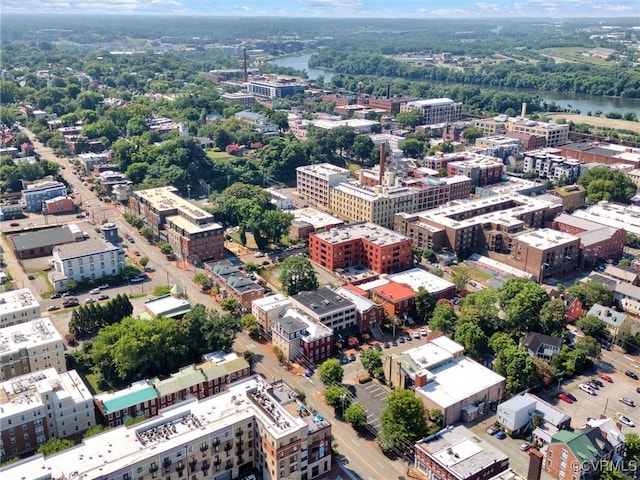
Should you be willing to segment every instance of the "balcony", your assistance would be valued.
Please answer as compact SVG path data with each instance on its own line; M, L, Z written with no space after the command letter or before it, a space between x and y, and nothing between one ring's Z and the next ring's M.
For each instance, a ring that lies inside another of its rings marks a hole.
M153 474L153 473L157 472L159 468L157 464L154 462L152 462L149 468L149 472Z
M201 452L205 452L209 448L208 444L204 443L202 445L201 443L200 450Z
M236 456L241 456L243 454L245 450L243 448L239 447L236 450Z
M236 439L236 446L238 446L238 447L244 444L244 441L242 439L238 439L237 441Z
M204 471L208 470L210 468L210 464L209 464L208 460L206 460L202 462L201 470Z
M172 462L170 458L166 457L165 459L164 457L162 464L163 468L167 469L171 466Z
M244 431L241 429L237 429L235 433L236 438L237 437L241 437L243 435Z

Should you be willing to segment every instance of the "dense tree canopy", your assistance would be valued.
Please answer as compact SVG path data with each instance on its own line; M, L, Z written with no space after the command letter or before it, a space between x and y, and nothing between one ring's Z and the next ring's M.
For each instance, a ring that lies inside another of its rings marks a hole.
M318 289L319 285L316 273L311 263L307 258L295 255L292 255L284 260L281 265L281 269L280 280L283 288L287 295L295 295L303 291L312 291Z
M625 203L629 203L630 199L635 195L637 188L636 186L627 175L620 171L615 171L607 167L595 167L587 170L579 177L578 182L586 188L587 192L587 199L588 203L595 203L599 201L604 200Z
M408 389L394 389L387 398L386 406L383 411L380 418L381 426L381 431L378 438L378 442L383 450L389 450L395 448L405 452L409 446L413 445L415 441L425 436L427 432L427 426L424 405L420 399L416 397L413 391Z

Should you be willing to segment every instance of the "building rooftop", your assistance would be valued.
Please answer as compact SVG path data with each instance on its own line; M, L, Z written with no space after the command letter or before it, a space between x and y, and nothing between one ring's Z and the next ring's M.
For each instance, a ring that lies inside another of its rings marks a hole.
M397 283L407 285L416 293L420 287L424 287L429 292L433 294L447 290L456 286L453 283L448 281L421 268L417 267L398 273L386 275L386 278L391 281Z
M577 216L565 213L561 213L553 221L559 223L587 231L601 229L604 225Z
M360 182L343 182L333 188L336 191L342 192L351 196L359 198L369 202L380 201L388 199L399 198L416 195L419 189L415 187L366 187L359 183ZM434 179L421 179L423 183L429 181L439 183L441 181Z
M436 98L432 99L427 99L411 101L406 103L405 105L419 108L426 107L432 107L452 105L455 103L452 99L446 98Z
M263 287L251 279L251 277L227 260L220 261L206 262L206 267L212 271L215 275L224 281L226 286L241 294L253 291L263 290Z
M607 307L596 303L590 309L587 314L592 315L596 317L602 321L609 327L614 328L618 328L623 324L627 317L626 313L613 310L611 307Z
M252 301L252 305L255 305L262 310L266 312L274 309L278 309L290 305L291 303L290 299L279 293L274 295L256 299Z
M361 239L381 247L409 240L406 236L394 231L372 223L368 222L364 223L352 224L334 228L327 232L316 233L311 234L326 242L334 245L345 242Z
M543 228L530 231L524 232L515 236L519 241L537 249L544 250L554 248L567 243L575 241L577 237L564 232L559 231L547 228Z
M245 421L257 420L276 440L296 433L306 435L308 427L305 421L287 411L268 390L269 386L258 376L232 384L227 391L200 401L192 399L161 411L158 416L130 427L122 426L88 438L77 446L46 458L39 455L11 465L0 473L0 479L42 478L43 471L52 478L61 478L65 475L75 474L79 478L103 478L150 457L167 455L188 444L203 439L208 433L219 434L227 426Z
M53 228L41 230L34 232L25 233L9 236L17 252L40 249L42 247L70 243L75 241L74 236L67 226L59 228Z
M620 229L623 229L628 232L640 235L640 207L620 205L607 202L600 202L596 205L591 206L586 209L573 211L573 215L594 222Z
M27 411L33 410L35 405L44 405L41 399L44 394L52 394L55 402L71 398L74 403L90 400L92 396L85 384L75 370L62 373L58 373L54 367L45 370L24 375L10 379L0 384L0 424L5 425L6 418ZM13 478L22 478L18 476Z
M317 322L310 318L302 312L293 308L288 308L283 311L275 322L279 323L287 333L293 333L304 329L304 333L301 340L305 342L311 342L332 335L333 331L332 329L319 322Z
M314 175L314 176L327 179L330 175L344 175L347 179L349 176L349 172L347 169L340 167L327 163L318 164L302 166L296 168L297 171L302 172L309 175Z
M336 288L336 293L346 298L355 304L357 311L361 313L366 311L373 307L377 306L378 304L361 295L357 293L353 290L348 288L342 287Z
M298 304L320 316L335 311L342 311L351 308L355 309L355 305L351 301L339 295L335 291L328 287L324 287L315 291L305 292L301 292L291 297L293 304Z
M53 251L58 253L61 260L71 259L93 254L112 252L118 252L122 255L125 253L118 247L101 239L88 239L83 241L70 244L59 245L54 247Z
M36 320L10 326L0 329L0 355L4 355L17 352L24 348L31 348L35 347L56 341L60 341L60 349L62 349L62 337L48 318L41 318Z
M0 314L4 315L21 310L32 308L39 308L40 306L35 297L29 289L25 288L0 293Z
M305 222L313 226L314 230L320 230L331 226L342 225L344 222L336 217L332 216L325 212L309 207L301 209L288 211L294 215L294 220Z
M346 126L351 127L356 129L370 127L374 125L379 125L379 122L371 120L359 119L336 120L318 119L311 122L315 127L327 130L342 126Z
M390 282L380 286L374 288L373 291L378 294L390 300L397 301L410 299L414 297L415 293L411 287L391 281Z
M491 445L478 439L474 433L462 426L448 427L434 438L428 441L423 440L416 444L416 448L427 452L443 466L453 473L459 478L463 479L471 477L475 473L495 463L508 462L508 456Z
M170 318L175 316L184 314L191 311L192 307L189 301L182 297L169 294L145 301L145 307L154 315L158 317L168 317Z
M176 210L182 212L192 218L198 223L204 222L210 224L213 220L213 216L188 200L177 195L178 190L175 187L169 186L155 188L135 191L135 195L145 201L161 215L166 215L170 212Z

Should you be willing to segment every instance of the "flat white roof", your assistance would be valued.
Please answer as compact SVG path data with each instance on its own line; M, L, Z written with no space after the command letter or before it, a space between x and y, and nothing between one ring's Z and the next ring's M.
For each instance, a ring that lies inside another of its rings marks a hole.
M439 106L444 106L451 105L455 103L452 99L446 98L436 98L430 99L419 100L407 102L407 106L421 107L428 106L432 107Z
M368 127L379 124L379 122L370 120L360 119L336 120L317 119L312 121L311 123L318 128L329 130L341 126L347 126L358 129L356 128Z
M422 387L415 390L443 408L449 407L463 401L477 393L505 381L503 377L478 363L461 355L452 361L429 371L434 375L434 379Z
M455 287L454 284L423 269L417 267L394 274L390 274L386 276L387 279L396 283L405 284L409 286L416 293L421 286L431 293L437 293Z
M308 430L308 424L298 417L291 414L267 392L265 381L257 376L232 384L227 391L200 401L189 400L161 411L159 415L144 422L129 427L121 426L88 438L77 446L46 458L38 455L6 467L0 474L0 480L33 479L43 478L43 474L56 479L77 472L77 478L95 479L102 478L145 460L171 454L186 444L209 439L209 435L218 433L227 427L242 421L256 419L276 439L299 432L303 438ZM267 409L258 407L258 402L268 403L271 414ZM256 399L255 394L260 394L260 400Z
M343 224L344 222L340 219L320 210L309 207L301 209L289 211L294 215L294 220L301 221L311 224L316 229L321 229L325 227Z
M567 243L575 241L578 237L564 232L547 228L544 228L533 231L525 232L516 236L518 240L533 247L543 250L556 247Z
M252 305L255 305L261 309L265 311L269 311L273 309L287 306L291 304L291 302L289 298L279 293L274 295L256 299L252 301Z
M363 312L374 306L378 304L344 287L340 287L336 289L336 293L346 298L355 304L356 308L359 312Z
M5 314L30 308L39 308L40 306L35 297L29 289L25 288L16 290L0 293L0 314Z
M61 343L60 347L62 350L62 338L59 332L55 328L49 318L40 318L31 321L10 326L0 329L0 354L5 354L8 352L16 352L23 348L31 348L57 341Z
M628 206L605 202L601 202L598 204L590 207L585 210L577 210L573 212L574 216L585 219L604 225L626 230L626 231L640 236L640 207L632 206Z
M297 167L297 171L301 172L318 177L327 179L333 175L344 175L347 179L350 173L347 169L340 167L327 163L323 163L319 164L309 165Z
M170 294L155 298L145 302L145 307L151 311L154 315L159 316L177 309L190 309L191 305L187 300L181 297L176 297Z
M362 239L378 246L385 246L408 240L406 236L394 231L370 222L354 224L333 228L327 232L315 233L314 236L327 242L332 244L336 244L356 239Z

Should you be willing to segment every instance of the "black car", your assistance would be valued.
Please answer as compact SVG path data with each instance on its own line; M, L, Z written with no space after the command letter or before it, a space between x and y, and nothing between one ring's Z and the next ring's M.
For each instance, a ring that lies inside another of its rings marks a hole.
M54 294L49 298L53 299L57 299L62 297L63 296L59 293L56 293Z
M600 387L604 387L604 385L600 380L596 379L593 379L589 382L592 383L593 383L599 386Z
M352 362L356 361L357 358L355 354L351 353L349 357L349 361Z
M573 401L577 401L577 399L573 394L566 392L563 393Z
M350 362L349 361L348 357L344 356L343 355L340 359L340 363L342 364L346 364Z
M635 372L628 370L626 372L625 370L625 375L636 380L638 380L638 376Z
M391 345L395 347L396 346L398 346L398 344L397 340L393 339L395 340L392 340Z
M600 388L600 386L596 384L596 383L592 381L589 381L585 383L594 389L597 390Z
M105 294L103 294L98 297L98 300L106 300L110 298L109 295Z
M390 346L389 342L384 342L384 348L386 349L390 348Z

